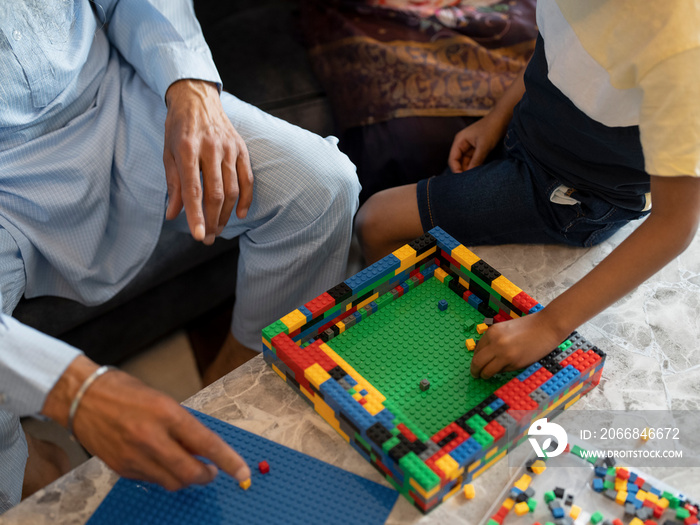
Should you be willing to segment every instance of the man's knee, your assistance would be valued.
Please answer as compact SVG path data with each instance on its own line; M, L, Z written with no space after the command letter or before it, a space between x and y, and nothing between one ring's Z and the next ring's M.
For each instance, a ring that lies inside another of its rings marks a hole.
M323 154L306 159L305 168L306 175L303 179L303 184L295 189L297 196L313 209L308 211L314 216L326 215L330 214L342 220L351 220L357 210L360 187L355 167L348 158L330 143Z

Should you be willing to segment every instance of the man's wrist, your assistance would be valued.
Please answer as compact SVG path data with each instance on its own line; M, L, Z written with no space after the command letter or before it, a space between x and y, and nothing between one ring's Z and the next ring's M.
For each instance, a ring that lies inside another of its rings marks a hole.
M47 396L41 413L65 427L68 423L69 413L71 404L84 382L89 377L100 367L84 355L80 355L73 360L56 383Z
M167 90L165 96L166 107L170 108L172 104L176 102L179 97L184 96L198 95L204 98L208 96L219 95L217 84L207 81L195 79L181 79L172 83Z

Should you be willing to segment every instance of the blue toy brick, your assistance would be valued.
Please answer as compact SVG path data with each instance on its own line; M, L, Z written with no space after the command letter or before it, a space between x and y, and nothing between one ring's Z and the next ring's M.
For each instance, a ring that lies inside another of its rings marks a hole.
M539 387L550 396L552 396L561 390L579 376L580 376L580 372L576 368L571 365L570 364L555 374L548 380Z
M442 299L438 301L438 308L440 311L444 311L447 310L448 306L448 304L447 300Z
M638 475L634 472L629 472L628 484L629 482L634 483L638 477Z
M439 227L436 227L428 231L436 240L439 248L450 254L455 247L459 246L461 244Z
M421 272L424 278L424 280L433 277L435 270L439 267L435 264L433 264Z
M604 482L601 478L597 477L593 479L592 486L593 490L597 492L602 492L604 488Z
M372 313L376 313L376 312L378 308L377 304L375 301L371 301L367 306L371 308Z
M627 491L628 493L633 495L637 493L639 491L639 487L635 484L628 481L627 486Z
M132 524L177 525L196 523L201 525L228 524L266 525L270 523L385 523L398 496L398 492L326 463L205 415L191 411L207 426L218 433L240 453L252 467L264 459L272 465L270 473L263 475L252 468L252 484L248 490L242 490L235 479L221 472L213 482L205 486L195 486L175 492L169 492L153 484L124 479L118 481L88 522L92 525ZM289 487L303 487L302 495Z
M474 438L469 438L450 452L450 456L461 465L469 464L472 461L469 459L476 455L481 451L482 447Z
M380 422L384 427L390 430L394 428L394 423L395 415L387 409L385 408L375 415L376 420Z
M504 405L504 401L502 399L498 398L488 406L493 411L497 410L499 408L503 405Z
M535 313L543 309L543 306L539 303L534 306L527 312L530 314Z
M404 282L400 285L403 290L404 295L405 294L408 293L410 289L409 285L405 282Z
M346 280L345 284L350 287L353 293L363 290L381 279L397 270L400 266L400 262L398 258L392 254L390 254Z
M306 316L307 323L308 322L310 322L313 318L313 316L310 310L308 310L305 306L301 306L297 309Z
M473 308L478 309L479 305L481 305L483 301L478 297L473 294L468 297L468 304L470 304Z
M535 372L541 368L542 368L542 366L539 362L535 362L537 363L532 364L521 373L517 376L517 380L524 381L529 377Z
M360 312L358 311L357 311L353 313L354 318L355 316L356 324L362 321L362 316Z
M663 492L658 489L653 487L647 492L650 492L657 496L657 497L661 497Z
M563 518L565 514L564 509L560 507L556 507L556 508L551 509L552 516L556 519Z
M597 466L594 471L596 477L603 478L606 476L607 472L607 468L602 466Z

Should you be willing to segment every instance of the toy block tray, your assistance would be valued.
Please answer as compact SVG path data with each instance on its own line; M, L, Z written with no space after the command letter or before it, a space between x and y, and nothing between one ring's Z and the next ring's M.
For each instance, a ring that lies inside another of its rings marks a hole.
M429 511L506 455L507 451L524 439L531 422L544 416L552 418L598 384L606 355L575 332L543 359L524 370L495 376L488 381L470 377L471 353L466 346L468 340L477 341L486 326L542 310L541 305L441 229L437 227L263 329L263 354L275 372L314 406L315 410L401 493L423 512Z

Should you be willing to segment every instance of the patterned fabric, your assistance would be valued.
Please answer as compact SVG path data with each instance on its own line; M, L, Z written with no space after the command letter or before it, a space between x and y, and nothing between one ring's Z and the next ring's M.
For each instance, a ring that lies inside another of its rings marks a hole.
M535 0L515 0L511 2L435 0L418 4L404 0L303 0L304 34L309 42L312 64L328 95L341 128L370 124L395 118L413 116L480 116L487 113L524 66L533 49L537 31L535 23Z
M89 0L35 0L0 6L0 99L0 283L0 409L0 510L18 501L26 449L16 416L38 414L50 389L79 351L17 322L9 316L20 296L57 295L92 304L103 302L123 288L148 259L163 226L166 190L162 153L165 115L164 94L170 84L181 77L220 82L189 2L168 0L97 0L93 11ZM253 203L245 220L232 217L224 236L241 235L237 297L238 307L232 325L241 343L259 348L261 328L343 279L359 186L352 164L337 149L334 138L326 140L270 116L224 92L223 106L249 148L255 179ZM170 226L187 231L183 216Z

